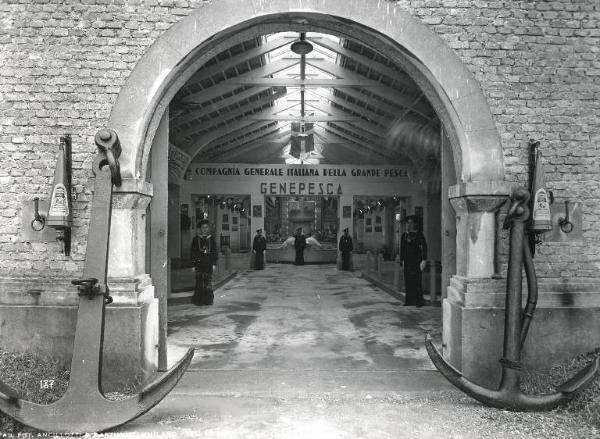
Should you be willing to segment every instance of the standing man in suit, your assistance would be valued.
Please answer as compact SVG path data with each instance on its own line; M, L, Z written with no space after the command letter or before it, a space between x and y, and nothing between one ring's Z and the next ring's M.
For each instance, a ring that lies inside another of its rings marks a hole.
M253 252L255 253L255 257L254 270L264 270L264 253L267 247L265 238L262 234L262 229L256 229L256 235L253 241Z
M216 244L214 238L209 233L209 225L207 220L201 220L199 234L194 237L191 246L191 260L194 266L196 274L196 281L192 303L196 305L212 305L214 300L214 295L212 287L212 275L218 259L218 253Z
M349 229L345 228L339 242L339 250L342 256L342 265L341 269L344 270L351 271L350 262L351 253L353 249L353 242L352 238L349 234Z
M300 227L296 229L294 244L296 254L295 261L295 265L304 265L304 249L306 246L306 238L302 232L302 228Z

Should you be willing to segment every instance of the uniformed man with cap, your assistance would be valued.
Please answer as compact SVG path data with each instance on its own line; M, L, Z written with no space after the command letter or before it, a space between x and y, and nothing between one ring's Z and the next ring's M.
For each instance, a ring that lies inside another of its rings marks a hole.
M302 232L302 228L300 227L296 229L294 244L296 254L295 261L295 265L304 265L304 249L306 246L306 237Z
M264 270L264 253L267 247L265 238L262 234L262 229L256 229L256 235L253 241L254 263L254 270Z
M351 270L350 263L350 259L351 253L353 249L353 242L352 238L349 234L349 229L345 228L339 242L339 250L342 256L342 265L341 270Z
M218 256L218 252L214 238L209 233L209 224L207 220L200 220L200 226L199 235L195 236L191 245L191 260L194 266L196 274L196 283L192 300L195 305L213 305L214 295L212 288L212 275L213 271L216 267Z
M407 231L402 234L401 241L400 255L401 263L404 267L405 289L405 301L404 306L415 306L420 307L425 304L421 283L422 271L426 268L427 252L427 246L425 238L423 234L420 230L420 222L418 216L412 215L406 217Z

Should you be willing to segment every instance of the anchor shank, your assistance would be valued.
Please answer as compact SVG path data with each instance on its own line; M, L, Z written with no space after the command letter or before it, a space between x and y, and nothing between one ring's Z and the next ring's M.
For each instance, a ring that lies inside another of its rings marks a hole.
M520 364L521 358L521 317L522 283L523 252L524 238L524 222L528 216L528 208L523 205L523 213L514 218L513 226L510 235L510 243L509 266L507 277L507 288L505 312L504 343L502 370L501 389L510 389L519 390L520 373L516 368Z
M71 365L69 389L76 388L78 392L88 392L92 391L98 393L100 390L100 382L102 366L102 352L104 313L104 309L103 296L98 296L91 300L81 296L78 312L78 316L74 346L78 346L74 351Z
M80 296L69 385L69 389L77 388L80 393L90 391L99 392L102 363L102 355L104 316L104 296L100 294L91 298ZM96 174L94 186L94 197L90 219L89 230L94 232L89 234L83 278L97 278L99 285L106 285L108 254L108 234L110 226L112 191L111 173L107 166L100 170L97 165L102 158L98 157L94 162L94 170Z
M523 312L521 328L521 349L523 348L534 313L536 308L538 295L537 280L535 269L528 243L523 243L523 249L524 267L527 280L527 287L528 293L526 306Z

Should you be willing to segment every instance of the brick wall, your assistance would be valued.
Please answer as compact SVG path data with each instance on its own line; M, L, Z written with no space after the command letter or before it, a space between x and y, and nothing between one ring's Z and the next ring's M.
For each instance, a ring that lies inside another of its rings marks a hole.
M536 249L536 267L539 276L554 277L575 275L579 277L598 277L600 270L600 231L597 226L600 221L600 52L600 3L593 1L578 1L489 1L485 2L455 1L395 2L409 8L451 46L480 83L489 104L502 140L507 180L527 185L527 143L530 138L540 140L545 163L547 187L554 192L558 204L567 200L583 202L583 243L544 243ZM500 232L505 251L507 232Z
M83 269L88 218L87 204L91 198L91 163L96 149L93 138L98 129L105 126L117 94L144 51L167 29L201 3L190 1L80 1L11 0L0 3L0 148L4 153L0 157L0 275L20 276L52 274L68 276ZM71 257L61 256L59 243L26 243L20 236L20 212L22 201L38 196L42 199L49 200L59 137L65 133L71 133L73 138L73 185L77 192L77 199L73 204L74 215L73 240Z
M57 275L71 276L82 269L87 231L87 204L91 198L90 169L94 150L93 135L105 124L120 88L143 53L166 29L189 13L202 2L181 0L88 0L80 1L24 0L4 0L0 5L0 151L0 276ZM600 253L600 174L598 166L600 159L600 5L597 0L561 1L401 1L395 2L421 19L452 47L481 84L489 103L502 139L508 181L526 183L527 143L529 138L540 140L546 163L546 181L560 203L565 199L584 202L583 242L571 245L546 243L538 248L537 265L539 275L552 277L575 274L581 277L598 277ZM22 202L36 196L48 200L59 136L70 132L73 137L73 182L78 194L74 207L73 249L71 258L61 257L58 243L27 243L20 236L20 213Z

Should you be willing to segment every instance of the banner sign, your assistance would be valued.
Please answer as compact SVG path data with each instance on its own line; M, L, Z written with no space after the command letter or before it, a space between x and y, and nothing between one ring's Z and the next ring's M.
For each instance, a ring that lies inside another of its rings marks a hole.
M324 165L250 165L246 164L232 165L216 165L200 164L191 166L192 180L199 180L209 177L242 177L254 177L258 176L273 177L284 177L285 181L297 178L303 180L312 178L316 182L322 177L336 177L337 182L347 179L349 181L359 181L365 179L376 179L382 181L398 181L409 182L409 176L408 166L346 166Z
M404 184L411 184L408 166L315 165L283 165L269 164L265 165L243 164L191 164L191 184L199 184L205 188L210 187L212 191L227 190L231 191L232 186L242 188L246 188L264 195L274 196L278 195L307 196L311 195L338 196L364 190L373 184L382 185L388 188L397 188Z
M312 182L308 183L298 182L280 183L270 182L272 183L260 182L260 190L261 194L270 195L342 195L343 192L341 184L333 183L316 183Z

